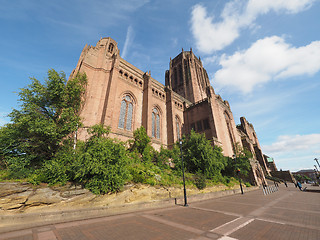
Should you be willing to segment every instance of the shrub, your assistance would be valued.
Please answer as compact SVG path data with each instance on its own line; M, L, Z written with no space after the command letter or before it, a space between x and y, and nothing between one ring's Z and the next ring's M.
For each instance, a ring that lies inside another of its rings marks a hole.
M192 130L190 135L187 137L184 136L182 142L183 156L185 164L186 170L191 173L195 173L200 172L207 178L217 178L221 177L221 171L224 166L224 157L222 153L222 149L218 147L213 148L210 141L206 139L204 134L197 134ZM177 167L181 167L181 163L177 158L175 163Z
M116 142L115 140L104 137L96 132L92 131L92 137L80 147L74 162L72 164L71 169L74 175L73 180L83 185L94 193L97 194L101 194L119 191L123 186L127 178L127 166L126 166L128 159L126 151L125 144L121 142ZM100 133L101 128L97 127L98 128Z
M201 190L205 188L206 188L206 178L200 171L196 173L195 176L194 183L196 187L200 190Z

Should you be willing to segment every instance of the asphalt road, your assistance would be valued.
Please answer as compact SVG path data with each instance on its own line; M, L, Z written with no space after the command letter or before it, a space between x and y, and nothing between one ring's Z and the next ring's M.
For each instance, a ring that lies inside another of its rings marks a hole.
M111 239L116 240L120 239L131 240L139 239L144 240L152 239L163 240L175 239L180 240L207 240L211 239L228 240L298 240L320 240L320 187L308 187L311 191L301 192L290 183L287 189L282 183L278 191L265 195L261 189L245 193L193 203L186 207L178 205L164 209L149 210L119 215L50 225L0 234L0 240L80 240L85 239L94 240Z

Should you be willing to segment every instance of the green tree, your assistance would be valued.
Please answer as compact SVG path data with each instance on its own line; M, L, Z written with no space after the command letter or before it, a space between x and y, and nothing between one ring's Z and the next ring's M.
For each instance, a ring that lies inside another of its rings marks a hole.
M232 176L236 176L236 170L240 170L240 174L243 176L248 176L249 172L251 169L250 159L252 159L252 153L248 150L247 149L242 147L237 144L235 148L236 150L236 154L232 157L227 157L227 158L224 170L222 172L223 175Z
M127 167L126 165L128 161L125 145L123 142L118 142L105 136L101 132L107 133L109 129L105 129L102 125L94 125L89 131L92 135L89 140L79 146L79 148L76 153L77 155L71 167L72 180L83 185L94 193L97 194L101 194L119 191L123 186L127 178Z
M37 168L41 167L45 161L51 159L59 149L63 141L72 135L81 124L79 113L81 108L83 96L87 80L85 74L77 74L74 78L67 81L64 72L59 73L52 69L48 71L48 76L44 84L32 77L32 83L25 88L20 89L19 95L20 109L14 109L8 116L12 119L10 123L1 128L0 133L0 158L8 167L11 173L17 177L24 177Z
M213 147L210 141L206 139L205 135L196 133L192 130L189 136L187 137L184 136L182 142L183 156L185 163L186 170L192 173L203 174L205 177L213 179L214 178L219 178L221 175L221 171L224 166L224 162L225 158L222 153L222 149L218 147ZM176 162L176 166L181 166L180 161Z
M144 127L142 125L140 128L136 129L133 133L134 138L133 143L131 140L131 149L132 151L136 151L141 154L143 154L151 141L149 136L148 136Z

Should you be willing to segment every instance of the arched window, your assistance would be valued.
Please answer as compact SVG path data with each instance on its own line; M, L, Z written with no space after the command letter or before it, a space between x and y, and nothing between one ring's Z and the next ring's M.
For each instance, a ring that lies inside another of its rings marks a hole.
M108 52L112 53L113 51L114 46L113 43L110 43L108 48Z
M132 126L133 110L133 99L129 95L125 95L122 100L121 103L120 114L118 128L129 130L132 130Z
M179 119L176 115L176 127L177 135L177 139L180 139L181 137L181 124Z
M154 137L160 139L160 116L159 112L155 107L152 112L152 137Z
M229 133L230 141L231 139L231 144L235 145L233 144L235 144L234 138L235 140L233 133L231 123L231 119L229 115L228 116L227 112L224 112L225 120L226 120L227 128Z

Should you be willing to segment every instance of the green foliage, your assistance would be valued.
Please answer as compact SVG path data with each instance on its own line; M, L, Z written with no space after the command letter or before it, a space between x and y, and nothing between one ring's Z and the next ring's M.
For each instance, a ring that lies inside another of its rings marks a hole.
M204 189L206 186L206 178L200 171L196 173L195 176L194 183L196 187L200 190Z
M251 169L250 158L251 160L252 156L251 152L246 149L242 148L237 145L236 150L237 148L236 155L236 156L232 158L227 156L226 161L225 167L222 173L223 175L230 176L236 176L236 170L239 169L240 171L239 175L244 176L248 176L249 172Z
M131 150L139 152L141 154L143 154L145 150L149 145L150 141L151 142L150 138L147 134L145 129L142 125L141 127L137 129L133 132L134 140L131 146ZM150 151L150 147L149 149L146 151Z
M52 159L61 146L62 140L68 138L81 124L79 114L86 83L86 76L83 74L79 74L74 78L67 82L64 72L58 73L54 70L49 70L47 79L44 84L32 77L32 83L26 88L22 88L19 93L20 109L14 109L9 115L12 122L1 128L0 133L0 153L1 165L5 165L10 170L12 177L21 178L30 175L34 170L39 168L48 160Z
M93 135L88 141L81 145L77 152L75 159L71 166L72 173L74 173L73 180L83 185L94 193L96 194L100 194L119 191L123 186L127 177L127 169L126 165L128 161L126 150L124 143L115 141L115 140L104 137L100 135L101 131L101 126L95 126L89 130Z
M36 170L35 172L31 177L31 183L36 184L43 182L52 185L57 184L64 185L67 181L71 180L74 175L71 171L71 167L72 163L76 160L77 155L73 148L73 142L69 141L65 141L62 146L52 159L46 161L41 168Z
M297 181L302 182L308 181L312 181L313 180L309 177L305 175L302 175L298 174L294 176Z
M187 137L184 136L182 142L183 158L184 158L186 170L192 173L201 173L207 178L217 178L221 177L221 171L224 166L224 161L225 159L222 153L222 149L218 147L213 148L210 141L206 139L204 134L200 134L196 133L192 130L190 135ZM180 167L181 165L179 161L175 162L176 166Z

